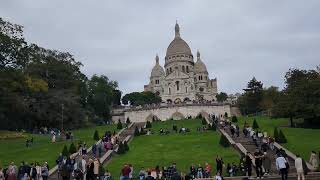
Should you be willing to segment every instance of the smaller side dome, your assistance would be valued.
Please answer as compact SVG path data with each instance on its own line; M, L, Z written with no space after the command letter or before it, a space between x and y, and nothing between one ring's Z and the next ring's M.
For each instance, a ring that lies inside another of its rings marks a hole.
M197 54L197 61L194 66L194 71L196 74L200 73L204 73L208 74L206 66L202 61L200 57L200 53L198 49Z
M157 54L155 59L156 61L156 62L155 66L153 68L151 73L151 77L158 77L163 76L165 75L164 68L163 70L162 66L160 66L159 62L159 58Z

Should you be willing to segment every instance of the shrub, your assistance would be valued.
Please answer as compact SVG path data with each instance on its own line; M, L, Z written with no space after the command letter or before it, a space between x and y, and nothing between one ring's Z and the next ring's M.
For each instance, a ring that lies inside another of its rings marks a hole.
M175 125L173 125L173 131L177 131L177 126Z
M152 128L152 125L150 121L147 121L146 124L146 128Z
M124 146L122 142L120 142L118 148L117 153L120 154L124 154L125 153Z
M200 114L195 118L202 119L203 118L201 114Z
M230 145L230 144L227 138L222 134L221 135L220 139L219 144L224 147L229 147Z
M274 136L273 136L276 142L279 142L279 133L277 127L275 127L274 130Z
M129 147L127 141L124 141L123 147L124 145L124 151L129 151Z
M93 138L93 139L97 141L101 138L99 138L99 134L97 130L95 130Z
M207 122L205 118L202 118L202 125L207 125Z
M279 133L279 143L287 143L287 140L282 130L280 130Z
M75 146L73 142L70 144L69 151L69 153L72 154L77 152L76 146Z
M232 122L237 123L238 121L237 117L236 116L232 116Z
M67 147L65 144L64 147L62 151L62 155L66 157L68 157L69 156L69 152Z
M247 128L247 124L248 125L246 121L246 119L244 123L243 129Z
M117 129L122 129L123 127L121 122L119 118L117 125Z
M139 129L136 125L135 127L134 136L139 136L140 134Z
M252 125L253 130L254 129L258 129L259 127L258 123L257 122L255 118Z

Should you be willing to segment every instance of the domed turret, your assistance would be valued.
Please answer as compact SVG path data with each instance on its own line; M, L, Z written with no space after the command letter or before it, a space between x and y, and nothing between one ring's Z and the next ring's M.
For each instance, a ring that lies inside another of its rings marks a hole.
M159 58L157 54L155 59L156 61L156 62L155 66L153 68L151 73L151 77L160 77L165 75L164 69L160 66L159 62Z
M175 37L171 43L169 45L166 52L166 62L170 57L171 61L172 59L176 59L177 55L180 57L187 58L188 60L193 62L192 53L190 48L188 44L181 38L180 33L180 28L178 24L176 22L175 29ZM174 56L176 57L171 57Z
M200 53L201 52L197 51L197 61L194 66L194 70L195 74L203 73L208 74L206 66L202 61L200 57Z

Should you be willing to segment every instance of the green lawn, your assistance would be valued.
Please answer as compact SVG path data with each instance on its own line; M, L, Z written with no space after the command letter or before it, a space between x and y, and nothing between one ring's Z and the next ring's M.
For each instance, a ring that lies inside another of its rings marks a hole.
M292 152L301 156L306 160L309 160L310 152L313 150L319 153L320 149L320 139L319 141L320 133L320 129L314 129L294 128L290 128L289 125L289 120L285 118L271 119L273 118L265 117L240 117L238 118L239 122L239 126L242 128L245 121L251 125L252 125L253 119L253 118L257 118L256 119L260 128L260 130L266 131L270 134L273 135L274 128L277 127L282 130L286 137L288 141L287 143L283 144L282 145Z
M26 138L9 139L5 140L0 140L0 166L6 166L12 161L16 163L16 164L20 164L21 161L25 161L29 163L36 162L42 163L46 161L49 163L50 168L55 165L55 161L57 157L62 150L65 143L69 147L72 141L66 141L51 143L51 137L49 136L38 135L24 134L28 137L34 137L34 143L32 147L26 148L25 144ZM116 130L116 125L109 125L107 126L101 126L86 128L81 129L72 131L74 135L74 142L77 143L81 140L87 143L88 147L92 145L95 141L93 139L94 130L98 130L100 137L104 134L106 130Z
M174 121L170 121L152 123L154 134L149 136L140 136L136 137L129 143L130 150L126 154L114 156L107 166L106 168L110 171L114 178L118 179L121 168L124 163L129 163L133 165L134 169L134 174L138 173L141 167L145 167L145 169L152 168L158 165L167 167L175 162L179 171L188 172L191 164L197 165L200 163L203 167L205 162L210 162L215 173L215 158L218 154L223 157L224 161L230 163L234 162L238 164L240 155L232 148L222 148L219 144L220 135L216 132L211 131L205 132L197 132L196 129L201 126L201 120L184 120ZM168 135L159 135L159 128L166 128L172 130L172 124L176 124L178 127L187 127L191 129L191 132L187 134L172 133Z

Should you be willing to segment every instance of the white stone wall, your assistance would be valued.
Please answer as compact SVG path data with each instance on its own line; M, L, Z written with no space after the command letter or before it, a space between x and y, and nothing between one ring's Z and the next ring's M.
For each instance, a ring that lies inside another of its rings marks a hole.
M154 116L156 120L157 119L164 121L172 118L177 120L178 119L186 118L189 116L195 117L199 115L201 112L202 116L206 116L214 114L216 116L223 116L226 111L230 117L230 113L231 115L230 105L192 105L190 106L183 106L163 107L146 110L142 110L128 111L124 112L124 118L122 119L126 119L129 117L130 121L133 122L144 122L148 120L152 120L153 115Z

